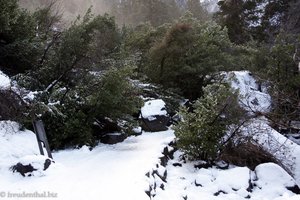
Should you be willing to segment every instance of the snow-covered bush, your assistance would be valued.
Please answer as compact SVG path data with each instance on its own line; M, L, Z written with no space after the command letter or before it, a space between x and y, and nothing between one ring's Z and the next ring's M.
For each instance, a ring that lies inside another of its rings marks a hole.
M228 133L227 130L230 125L238 124L241 111L237 101L237 95L227 85L214 83L203 88L205 94L193 104L194 111L189 113L187 108L182 107L179 113L181 115L182 119L175 128L175 134L178 139L178 147L182 149L191 159L213 160L217 158L220 148L224 145L224 141L229 142L223 137L227 134L227 139L238 130L234 129L232 132Z
M119 120L123 122L121 129L123 131L127 131L127 126L130 126L131 116L140 109L139 97L135 94L136 90L127 78L130 74L130 70L113 69L106 72L100 77L95 77L91 81L86 83L86 85L82 85L80 89L71 91L65 94L65 91L60 88L58 88L55 95L50 98L52 102L45 105L38 103L41 107L41 114L44 121L50 145L52 148L57 149L73 146L81 146L86 145L93 146L96 142L92 128L94 123L103 119L110 119L113 123L118 124ZM97 132L101 131L101 126L97 131ZM63 97L64 101L60 101Z

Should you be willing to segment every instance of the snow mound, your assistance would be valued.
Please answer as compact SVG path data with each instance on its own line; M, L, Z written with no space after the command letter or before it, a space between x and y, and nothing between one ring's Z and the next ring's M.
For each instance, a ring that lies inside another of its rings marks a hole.
M269 94L267 93L267 89L262 86L260 86L254 78L249 71L234 71L227 74L227 78L231 83L232 88L239 90L240 98L240 103L242 107L249 111L260 112L267 112L270 110L271 102L271 98Z
M166 108L165 107L166 105L164 101L160 99L156 99L154 100L150 100L145 102L143 107L141 109L141 114L143 118L148 118L148 119L152 117L153 116L166 116L167 114Z
M20 130L20 126L18 123L10 121L0 121L0 174L2 170L6 170L10 167L18 162L20 158L29 155L35 155L39 154L38 146L36 141L36 137L34 133L30 131L26 130L22 131Z
M19 162L11 168L13 171L14 172L19 172L24 176L39 176L37 177L45 176L45 170L47 170L51 164L52 166L54 162L49 158L47 156L41 155L27 155L29 156L25 156L19 159ZM28 172L28 167L29 165L31 169ZM24 169L27 169L25 172Z
M1 71L0 72L0 89L6 89L10 87L11 86L11 82L10 78Z
M297 184L296 183L292 177L284 170L279 166L273 163L263 163L265 164L261 164L255 168L255 172L258 180L255 183L260 187L268 186L272 183L272 187L267 189L270 190L275 190L275 188L282 187L282 189L284 189L283 187L292 187Z

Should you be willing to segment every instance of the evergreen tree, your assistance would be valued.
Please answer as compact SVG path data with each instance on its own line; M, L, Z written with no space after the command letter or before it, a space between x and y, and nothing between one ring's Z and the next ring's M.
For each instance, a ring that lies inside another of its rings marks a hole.
M261 24L259 28L260 30L259 34L261 35L261 38L257 38L265 41L274 41L276 37L276 35L280 33L281 29L283 29L286 22L287 13L289 8L289 2L291 2L291 0L278 0L276 1L272 1L264 2L265 5L264 12L261 18Z
M289 6L290 0L266 1L268 0L240 0L223 0L218 2L220 10L216 15L216 18L219 24L228 28L228 32L231 40L232 41L239 44L247 42L252 39L263 41L274 41L275 37L283 26L286 21L286 18Z
M217 20L217 22L223 26L225 26L228 28L228 32L230 40L236 43L240 44L249 39L249 36L246 28L245 19L243 12L243 5L244 5L243 1L239 0L222 0L218 2L219 7L219 11L216 16Z
M94 122L98 119L108 118L116 122L120 120L129 122L133 113L137 112L140 105L138 92L130 81L129 77L133 70L127 67L120 52L121 42L121 35L113 17L106 15L94 17L89 9L85 16L74 21L68 28L60 29L59 24L60 17L52 9L53 4L32 13L20 9L16 1L0 1L1 5L0 13L3 17L0 21L1 25L0 30L0 52L0 63L1 69L13 70L14 74L18 74L14 78L18 85L24 88L24 92L29 91L38 91L33 99L28 99L26 103L15 101L10 109L6 104L4 114L5 118L13 113L19 121L26 124L37 118L42 118L45 122L45 127L49 137L50 146L55 149L72 146L95 145L95 140L92 128ZM22 94L17 94L6 93L0 100L14 99L22 100ZM27 68L16 69L20 65Z
M201 96L202 92L199 88L208 84L210 80L207 75L211 75L220 70L225 70L226 68L233 67L233 63L231 62L232 56L228 53L229 49L233 49L229 40L226 30L214 23L208 23L202 24L201 22L190 16L186 16L174 25L167 31L162 39L157 41L155 45L151 48L149 52L147 65L145 71L148 76L153 82L161 84L166 88L180 89L180 90L186 98L195 99Z
M8 74L12 75L26 70L32 68L31 63L37 59L36 53L37 53L36 43L34 42L35 34L35 27L36 23L32 15L28 12L19 8L16 0L1 0L0 3L0 69Z

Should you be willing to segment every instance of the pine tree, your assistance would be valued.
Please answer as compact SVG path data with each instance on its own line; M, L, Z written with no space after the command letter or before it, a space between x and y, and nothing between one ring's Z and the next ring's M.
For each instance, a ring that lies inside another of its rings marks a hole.
M4 71L8 74L13 75L19 72L23 72L28 69L32 68L31 63L37 59L36 52L37 54L37 50L36 46L39 44L34 43L35 33L35 26L36 24L33 16L27 11L19 8L16 0L12 0L8 1L4 0L0 0L0 69Z
M199 88L206 85L210 79L206 79L207 75L212 74L217 71L232 66L231 60L232 56L225 51L232 48L226 30L214 23L207 23L203 24L198 20L190 16L186 16L176 23L165 33L163 38L156 41L156 42L149 52L145 72L152 81L160 84L167 88L179 89L186 98L195 99L201 96L202 92Z
M216 15L216 18L219 24L228 28L228 32L231 40L232 41L239 44L247 42L252 39L256 40L269 42L274 41L275 37L283 26L286 21L290 0L267 1L267 0L223 0L218 3L220 10Z
M245 17L244 19L243 12L243 1L239 0L222 0L218 2L218 3L220 11L216 14L217 22L223 26L225 26L228 28L228 32L230 40L236 43L240 44L249 39L249 36L246 30Z

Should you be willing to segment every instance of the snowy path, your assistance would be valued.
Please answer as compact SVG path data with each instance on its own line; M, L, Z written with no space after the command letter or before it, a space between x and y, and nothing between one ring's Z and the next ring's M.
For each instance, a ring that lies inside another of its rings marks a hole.
M85 147L78 150L66 150L57 152L53 154L54 159L56 163L45 172L44 176L38 177L23 177L19 174L14 174L5 167L5 163L0 162L0 192L23 193L46 192L57 193L58 199L67 200L80 200L84 199L93 200L115 200L119 199L126 200L147 200L150 198L144 193L149 186L145 174L150 170L159 162L159 158L163 149L168 143L174 139L174 135L172 131L152 133L143 133L143 135L136 137L130 137L122 143L114 145L101 145L90 151Z

